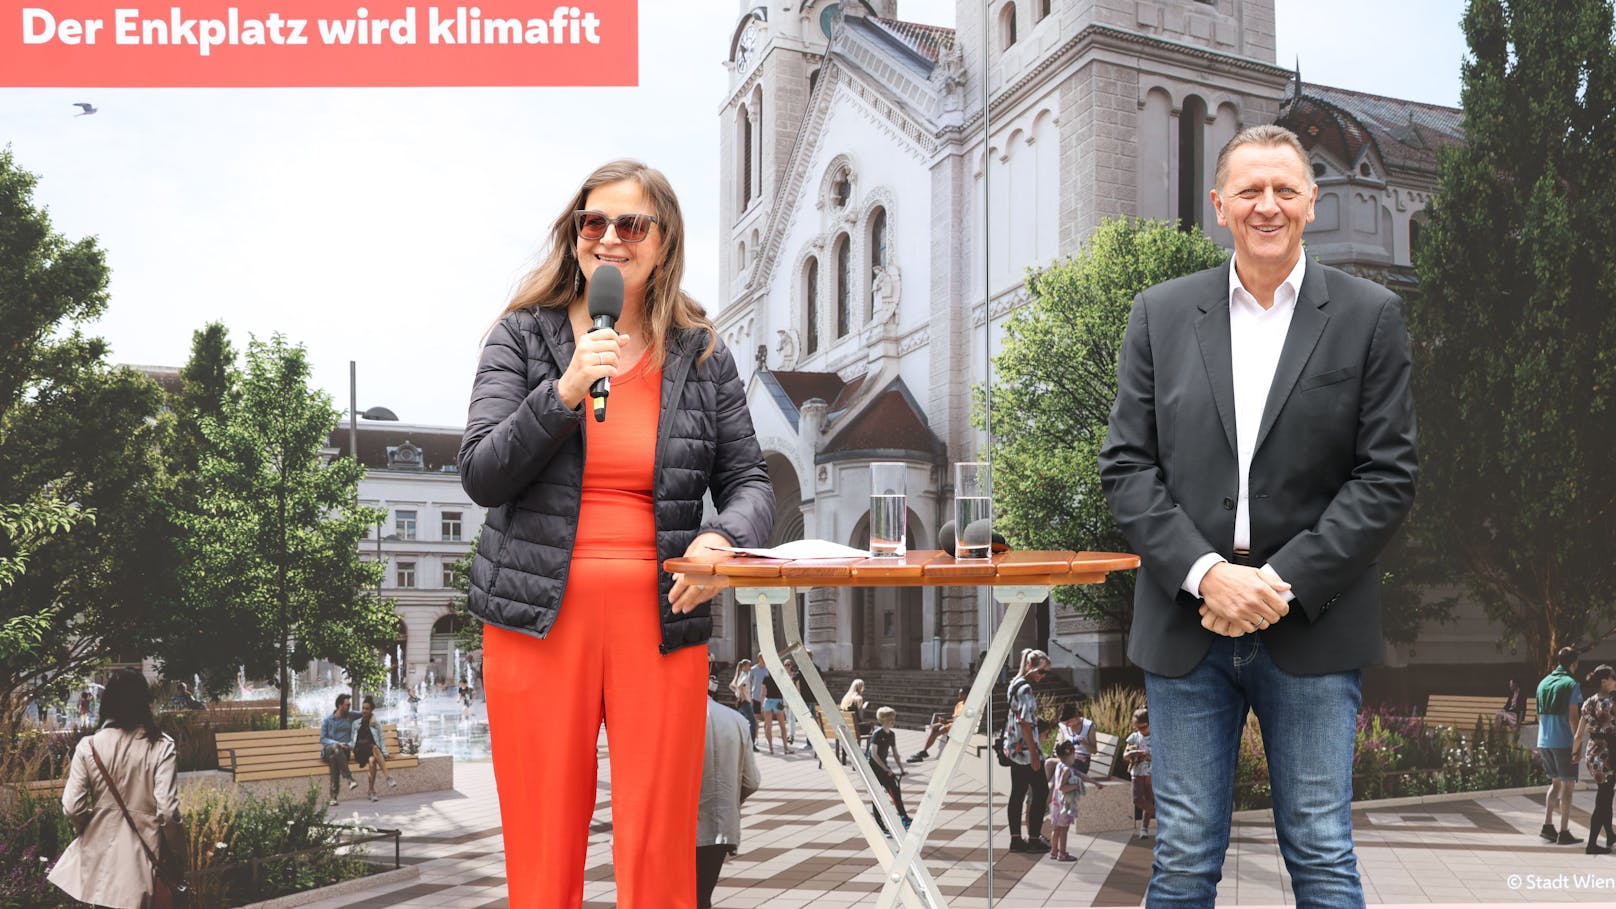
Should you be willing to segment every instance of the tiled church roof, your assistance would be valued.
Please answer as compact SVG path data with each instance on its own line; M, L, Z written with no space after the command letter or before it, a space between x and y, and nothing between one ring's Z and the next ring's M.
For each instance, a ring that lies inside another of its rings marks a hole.
M904 452L929 455L940 451L943 446L929 427L924 416L900 379L895 381L874 398L865 402L846 424L835 428L834 434L821 449L821 455L878 451Z
M955 42L955 29L876 17L870 17L869 21L873 22L921 56L933 63L937 62L941 49Z
M1348 166L1356 160L1366 145L1373 144L1387 168L1436 174L1438 148L1463 142L1462 110L1303 82L1299 93L1293 80L1283 103L1277 123L1295 131L1310 150L1319 145Z

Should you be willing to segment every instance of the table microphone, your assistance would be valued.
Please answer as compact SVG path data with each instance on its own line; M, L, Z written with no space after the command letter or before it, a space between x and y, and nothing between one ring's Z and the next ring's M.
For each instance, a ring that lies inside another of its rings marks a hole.
M588 309L592 322L591 331L607 328L614 329L624 304L624 285L621 272L615 265L599 265L588 282ZM599 422L605 422L607 397L610 393L610 377L601 377L594 382L590 388L595 420Z

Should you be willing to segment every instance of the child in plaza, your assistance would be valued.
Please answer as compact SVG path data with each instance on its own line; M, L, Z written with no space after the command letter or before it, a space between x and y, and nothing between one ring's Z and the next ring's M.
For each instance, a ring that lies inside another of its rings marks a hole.
M1148 709L1141 707L1134 712L1135 731L1126 738L1123 759L1129 765L1133 788L1133 797L1136 814L1140 818L1139 839L1150 837L1149 826L1156 816L1151 771L1150 732Z
M905 808L898 780L903 771L898 759L894 728L896 720L896 710L889 706L882 706L876 713L878 727L871 735L866 748L866 755L876 779L892 798L901 822L906 829L910 826L910 819ZM897 769L896 776L889 766L889 757Z
M1078 817L1078 805L1085 783L1090 783L1100 789L1103 785L1087 775L1078 765L1078 751L1073 741L1067 740L1057 744L1055 756L1057 763L1051 788L1049 819L1052 827L1050 858L1057 861L1076 861L1067 848L1069 830Z

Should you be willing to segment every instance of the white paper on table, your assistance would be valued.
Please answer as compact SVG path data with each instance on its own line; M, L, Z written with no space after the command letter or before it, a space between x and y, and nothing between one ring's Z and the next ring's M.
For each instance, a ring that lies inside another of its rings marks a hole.
M856 548L821 539L808 539L789 542L773 548L744 548L712 545L712 549L720 550L758 557L793 560L868 558L871 554L866 550Z

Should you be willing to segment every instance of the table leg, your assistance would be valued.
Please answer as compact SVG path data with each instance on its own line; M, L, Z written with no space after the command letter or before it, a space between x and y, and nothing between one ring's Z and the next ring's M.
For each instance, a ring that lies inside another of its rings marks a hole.
M933 907L945 907L940 892L921 866L909 870L907 885L899 887L906 876L895 863L892 848L837 759L834 748L819 726L812 722L812 714L801 694L791 684L782 660L788 655L795 655L805 677L822 706L826 706L824 683L808 657L796 628L795 591L789 588L737 588L737 602L753 602L760 649L766 665L775 677L783 699L792 711L861 832L870 845L882 869L888 873L895 895L909 909L923 909L928 904ZM862 752L856 748L857 740L842 721L839 707L831 700L827 717L833 717L833 726L856 760L862 761ZM780 648L775 641L771 606L782 606L788 637L787 647ZM888 822L888 829L901 838L904 833L902 827ZM869 786L867 763L862 770ZM923 904L917 892L926 896L927 903Z
M908 837L902 841L894 866L903 869L915 861L947 798L950 781L964 759L968 739L982 724L983 710L1030 606L1048 596L1049 587L994 587L995 598L1006 605L1006 610L968 692L960 720L952 724L933 776L913 818ZM899 894L890 875L876 906L880 909L892 909ZM987 732L991 749L997 731L989 728ZM992 863L996 857L989 853L988 862Z

